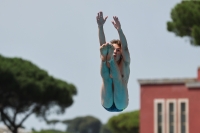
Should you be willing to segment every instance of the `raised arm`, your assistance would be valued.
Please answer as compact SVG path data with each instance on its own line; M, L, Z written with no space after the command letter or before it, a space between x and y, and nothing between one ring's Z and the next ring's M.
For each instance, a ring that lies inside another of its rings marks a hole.
M129 53L127 41L125 36L121 28L121 25L119 19L118 21L118 17L114 16L113 17L114 21L112 21L113 24L116 29L117 29L121 43L122 54L124 58L125 62L130 63L130 54Z
M106 41L104 33L103 26L105 22L108 17L107 15L104 19L103 16L103 12L99 12L97 15L96 20L97 20L98 28L98 32L99 38L100 46L106 43Z

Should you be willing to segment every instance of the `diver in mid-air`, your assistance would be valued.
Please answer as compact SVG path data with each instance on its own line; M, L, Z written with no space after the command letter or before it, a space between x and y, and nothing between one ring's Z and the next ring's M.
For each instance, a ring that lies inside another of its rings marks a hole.
M119 112L124 110L128 105L129 100L128 97L128 90L127 86L130 73L130 56L126 39L121 28L121 25L119 20L117 16L113 16L114 21L112 21L112 23L116 29L119 35L119 40L113 40L109 43L106 43L106 41L104 33L103 26L108 16L104 18L103 16L103 12L99 12L96 18L98 26L99 40L100 44L100 48L101 66L100 71L103 83L102 85L101 92L101 101L102 105L107 111L114 112Z

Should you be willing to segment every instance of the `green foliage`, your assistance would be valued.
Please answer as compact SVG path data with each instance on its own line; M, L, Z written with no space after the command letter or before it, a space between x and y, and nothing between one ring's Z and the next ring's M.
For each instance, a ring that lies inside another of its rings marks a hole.
M134 111L132 112L122 113L116 116L111 117L108 122L107 124L110 130L114 133L139 133L139 111Z
M105 125L102 125L99 133L112 133L107 124L103 124Z
M183 1L175 6L172 10L171 13L171 17L172 21L171 22L167 22L167 27L168 31L175 33L177 36L184 37L189 37L190 39L191 44L195 46L200 46L200 8L200 3L199 1L191 0L186 0L188 1Z
M57 130L42 130L40 131L34 131L31 133L67 133L69 132L64 132Z
M55 125L56 124L62 121L55 119L52 120L46 120L46 123L49 124Z
M53 112L60 113L64 113L65 109L70 106L73 102L72 96L77 94L76 87L72 84L70 84L64 81L60 80L48 75L47 71L42 70L35 65L29 61L24 60L20 58L10 58L4 57L0 55L0 96L1 94L0 101L0 107L1 119L8 127L13 129L13 127L17 128L22 126L22 124L27 117L33 113L42 118L46 118L48 114L52 113L52 107L58 107ZM15 121L17 114L26 114L20 123L15 123ZM12 111L14 117L10 117L7 113L7 110Z
M97 118L90 116L86 116L84 117L78 117L74 119L70 120L64 120L63 123L66 124L67 124L67 132L72 133L78 133L76 132L81 133L99 133L100 129L102 124L101 124L100 120L97 119Z

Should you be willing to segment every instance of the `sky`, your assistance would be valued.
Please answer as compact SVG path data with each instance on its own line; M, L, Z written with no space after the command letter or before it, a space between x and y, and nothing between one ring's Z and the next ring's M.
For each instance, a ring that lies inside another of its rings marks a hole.
M65 114L61 115L51 114L48 119L58 119L62 120L76 118L74 117L91 115L99 119L102 123L106 123L110 117L120 114L118 113L108 112L101 106L100 91L102 80L100 74L100 63L99 50L98 29L96 21L96 16L99 11L103 11L104 16L109 16L104 26L104 30L107 42L113 39L119 39L118 34L111 22L113 16L118 16L123 31L127 39L129 49L131 58L130 71L130 76L128 84L129 98L129 104L124 112L128 112L140 109L140 87L137 79L188 78L193 78L197 77L197 69L200 65L200 49L199 47L191 46L187 38L182 38L178 37L173 33L167 31L166 25L167 21L171 21L170 14L171 10L176 4L181 2L181 0L155 0L151 1L147 0L120 0L116 1L110 0L58 0L20 0L16 1L8 0L0 0L0 54L6 57L18 57L32 62L40 68L45 70L52 76L73 84L77 87L78 94L73 97L74 101L73 105L66 109ZM33 114L25 121L24 126L29 130L34 127L37 130L51 128L45 122L38 119ZM56 124L55 129L65 130L65 126L61 124Z

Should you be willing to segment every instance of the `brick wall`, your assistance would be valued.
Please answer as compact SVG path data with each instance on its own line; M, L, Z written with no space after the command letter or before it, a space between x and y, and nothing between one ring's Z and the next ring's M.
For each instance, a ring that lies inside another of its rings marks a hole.
M177 99L187 98L189 102L188 104L189 106L189 133L200 133L200 88L193 89L189 89L183 84L177 84L175 85L147 85L141 86L140 91L140 99L141 103L140 104L141 108L140 113L140 133L154 133L154 99Z

